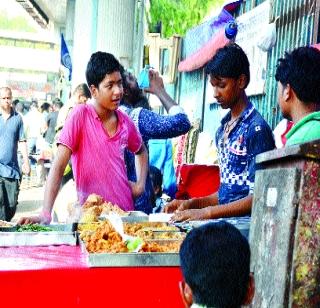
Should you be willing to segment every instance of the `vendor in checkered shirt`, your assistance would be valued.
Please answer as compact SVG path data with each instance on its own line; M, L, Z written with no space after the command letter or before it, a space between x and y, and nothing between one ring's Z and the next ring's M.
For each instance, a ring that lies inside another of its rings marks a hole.
M208 196L186 200L175 200L167 204L164 211L168 213L175 212L171 220L176 221L212 219L225 217L249 216L251 212L255 170L255 159L256 155L275 148L275 143L271 129L247 97L245 90L250 80L249 61L243 50L236 44L230 44L220 49L206 66L206 71L210 76L210 82L214 91L214 96L221 108L230 110L222 120L221 124L216 133L216 144L218 152L220 171L220 188L217 192Z

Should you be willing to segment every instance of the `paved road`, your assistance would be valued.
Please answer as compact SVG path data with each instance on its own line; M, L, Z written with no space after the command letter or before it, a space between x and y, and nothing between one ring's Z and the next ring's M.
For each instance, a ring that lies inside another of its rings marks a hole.
M17 209L16 213L12 220L13 222L17 221L20 217L25 216L35 215L39 213L42 207L44 191L44 187L36 187L35 182L36 182L34 178L29 179L23 178L20 189L19 198Z
M12 220L12 222L16 222L20 217L37 215L41 212L43 203L44 191L44 186L38 187L36 185L36 177L31 177L31 179L23 178L20 188L17 210L15 215ZM63 188L59 193L56 199L55 204L53 217L53 221L65 222L69 218L68 205L78 202L77 201L77 196L75 186L73 181L69 181Z

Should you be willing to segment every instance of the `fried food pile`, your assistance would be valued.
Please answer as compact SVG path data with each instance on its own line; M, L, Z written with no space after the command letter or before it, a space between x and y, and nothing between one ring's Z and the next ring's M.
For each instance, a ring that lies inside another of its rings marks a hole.
M120 234L115 231L115 230L109 221L101 222L95 231L84 231L80 233L80 239L84 241L87 251L91 253L107 252L112 253L128 252L128 249Z
M127 247L120 234L116 232L110 222L106 220L95 225L95 231L83 230L80 234L80 238L84 243L86 248L89 253L128 253L129 251ZM156 241L141 237L143 239L143 243L141 248L138 252L179 252L180 246L182 240L168 241L162 240ZM144 223L140 224L125 224L124 229L125 229L125 233L134 236L139 236L138 232L142 230ZM170 240L173 238L169 238Z
M179 230L177 227L168 225L168 224L161 222L145 222L141 223L124 223L124 230L126 234L139 237L145 240L153 240L157 239L158 240L162 239L163 240L184 239L185 235L184 233L178 232Z
M106 201L100 196L96 194L90 194L85 202L82 207L82 214L80 220L80 222L94 222L98 221L99 216L103 214L103 215L107 215L111 213L115 213L119 215L120 216L126 216L129 214L128 213L121 209L119 206Z

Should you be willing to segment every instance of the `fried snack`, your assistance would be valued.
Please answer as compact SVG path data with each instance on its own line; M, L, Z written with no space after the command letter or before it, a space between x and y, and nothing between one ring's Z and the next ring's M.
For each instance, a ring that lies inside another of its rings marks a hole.
M102 197L96 194L90 194L85 202L82 207L84 209L89 208L93 206L98 206L102 204L103 204L104 201Z
M126 245L122 240L122 238L120 234L116 232L112 226L108 221L104 221L97 229L95 232L85 231L80 233L80 238L84 241L87 251L91 253L99 253L103 252L112 253L128 252L128 249Z
M13 223L2 220L0 220L0 227L12 227L15 225Z
M124 223L124 231L125 233L133 236L138 236L137 231L142 230L146 232L149 231L169 231L167 232L174 231L180 231L177 227L166 224L168 223L158 222L143 222L139 223Z
M95 208L96 214L100 215L103 211L103 214L109 214L110 212L119 214L120 216L122 215L126 215L128 214L117 205L110 202L106 201L100 196L96 194L90 194L85 202L82 207L83 211L93 208Z
M128 213L122 210L120 207L109 202L104 201L102 197L96 194L90 194L85 202L82 207L82 212L80 220L81 223L97 222L99 217L101 214L106 215L110 214L111 213L115 213L121 216L125 216L129 214Z
M86 231L90 231L92 232L98 229L102 224L102 222L88 222L83 223L79 223L77 229L79 232Z
M121 235L117 233L111 224L108 220L98 223L94 232L88 228L83 228L80 234L80 238L84 243L88 252L91 253L125 253L129 252L125 242L122 239ZM139 251L140 253L147 252L157 252L168 253L166 252L174 253L179 252L180 246L183 239L172 240L172 238L168 238L173 241L168 241L166 237L164 241L161 237L161 240L151 241L144 239L144 243ZM132 236L137 236L137 234L143 233L143 224L132 224L131 229L128 229L128 224L126 224L126 228L130 231ZM153 231L148 230L147 233L148 234ZM130 233L125 231L125 233L130 234Z
M172 253L178 253L182 242L180 241L174 241L172 242L166 242L162 243L156 242L144 242L139 252L153 252Z
M117 205L115 205L110 202L104 202L101 206L102 209L101 214L106 215L110 214L111 213L115 213L119 215L120 216L126 216L129 214L123 210Z
M84 212L81 217L79 221L81 223L93 223L98 221L98 217L95 215L91 213Z
M179 239L183 240L185 237L185 233L180 232L164 231L150 230L140 229L142 230L138 230L135 234L135 236L142 238L144 240L175 240L173 239L179 240Z

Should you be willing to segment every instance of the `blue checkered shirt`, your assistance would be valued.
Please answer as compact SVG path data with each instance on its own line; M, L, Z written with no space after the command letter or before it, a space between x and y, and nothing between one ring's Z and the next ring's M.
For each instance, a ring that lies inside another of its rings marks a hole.
M216 144L218 151L220 170L219 204L224 204L244 198L253 192L255 171L256 169L255 158L258 154L275 148L275 144L272 131L270 127L255 108L250 101L246 108L240 116L235 127L231 130L227 139L224 139L224 133L226 125L231 119L231 111L222 119L221 124L216 133Z

